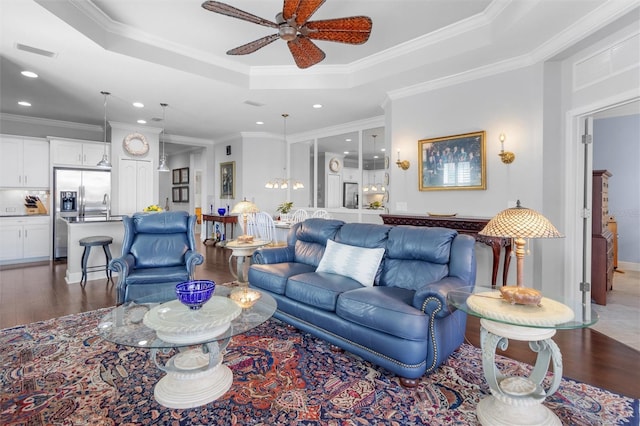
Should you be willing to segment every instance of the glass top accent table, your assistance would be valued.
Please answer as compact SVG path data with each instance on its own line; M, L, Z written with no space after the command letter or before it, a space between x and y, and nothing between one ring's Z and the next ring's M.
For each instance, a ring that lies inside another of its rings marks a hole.
M166 373L154 387L154 396L157 402L169 408L191 408L203 405L218 399L228 391L233 381L232 371L222 363L223 353L233 336L249 331L268 320L276 310L278 304L269 294L261 293L260 297L251 307L242 308L228 297L235 288L217 285L213 297L198 310L191 310L176 299L162 304L148 303L142 299L118 306L103 317L98 325L98 333L104 339L117 344L133 347L150 349L150 356L156 366ZM178 352L163 365L158 360L157 355L159 351L166 353L176 348Z
M597 313L592 312L589 320L583 321L576 318L572 309L562 303L543 297L539 305L515 305L505 301L498 291L475 292L470 291L450 291L447 296L449 306L480 318L483 371L492 395L481 400L477 408L478 421L483 425L561 425L560 419L549 409L542 404L545 398L558 390L562 377L562 356L558 347L552 339L558 329L571 329L588 327L598 321ZM506 351L510 339L528 342L530 349L537 353L536 363L529 377L516 377L503 375L495 363L496 347ZM553 376L550 386L546 389L542 385L551 361Z

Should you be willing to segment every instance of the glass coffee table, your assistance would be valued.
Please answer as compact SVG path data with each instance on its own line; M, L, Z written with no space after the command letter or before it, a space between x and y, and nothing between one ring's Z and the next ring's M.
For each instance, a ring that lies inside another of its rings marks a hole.
M542 404L545 398L557 391L562 379L562 356L560 350L552 338L557 330L589 327L597 322L597 314L592 311L590 318L584 321L575 317L573 310L562 303L543 297L539 305L515 305L503 300L499 291L488 291L466 289L448 292L447 299L449 306L480 318L483 371L492 395L481 400L477 408L478 421L483 425L561 425L560 419L549 409ZM537 353L536 363L529 377L516 377L503 375L495 363L496 347L506 351L510 339L528 342L530 349ZM546 389L542 385L551 361L553 376L550 386Z
M216 285L214 295L200 310L191 310L177 300L161 303L147 302L153 298L141 299L118 306L103 317L98 325L99 335L106 340L120 345L150 349L150 356L156 366L166 373L154 387L154 396L157 402L169 408L191 408L203 405L218 399L228 391L233 381L233 373L223 362L223 353L233 336L247 332L270 319L277 307L277 303L270 295L262 293L252 306L243 308L229 297L232 292L245 291L247 287L233 287ZM175 349L179 351L163 364L158 361L158 353L168 353Z

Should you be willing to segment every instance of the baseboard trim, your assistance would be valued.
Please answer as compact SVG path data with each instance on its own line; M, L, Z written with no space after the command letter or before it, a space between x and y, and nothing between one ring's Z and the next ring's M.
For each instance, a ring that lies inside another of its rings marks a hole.
M622 271L640 271L640 263L627 262L623 262L619 261L618 264L617 270Z

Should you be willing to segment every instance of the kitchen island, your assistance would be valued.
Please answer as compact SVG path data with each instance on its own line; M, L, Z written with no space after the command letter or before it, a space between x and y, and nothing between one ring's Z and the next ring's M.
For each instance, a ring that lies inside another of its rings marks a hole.
M82 256L84 248L79 245L79 241L83 238L93 236L108 236L113 238L113 242L110 246L110 251L114 257L118 257L122 250L122 246L124 235L124 229L121 216L112 216L108 218L105 216L90 216L88 217L82 217L66 218L62 219L67 223L68 230L67 267L65 279L68 284L77 283L81 282L82 272ZM106 261L104 251L98 247L91 250L87 265L90 267L95 266L104 265ZM106 279L106 275L104 271L88 272L88 280Z

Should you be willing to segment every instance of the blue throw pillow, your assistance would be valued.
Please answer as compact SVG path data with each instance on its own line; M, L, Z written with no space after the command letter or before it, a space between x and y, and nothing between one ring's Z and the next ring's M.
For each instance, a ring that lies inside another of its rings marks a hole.
M318 272L325 272L337 274L349 277L357 281L365 286L373 286L375 277L379 266L385 252L385 248L365 248L338 243L332 240L327 240L327 244L322 258L316 270Z

